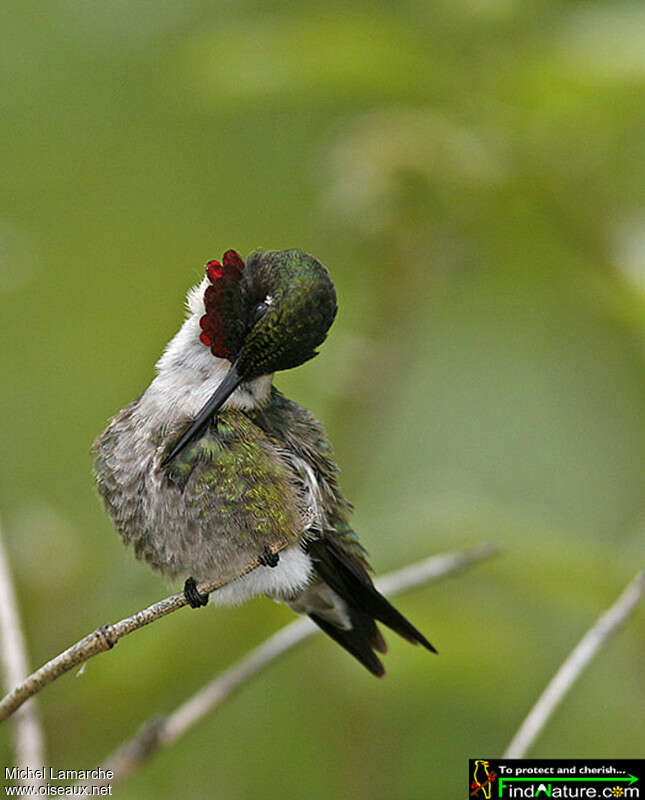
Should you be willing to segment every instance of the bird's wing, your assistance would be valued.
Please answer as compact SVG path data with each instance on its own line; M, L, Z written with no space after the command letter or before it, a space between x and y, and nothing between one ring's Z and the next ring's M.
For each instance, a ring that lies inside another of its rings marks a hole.
M308 527L303 538L303 546L313 561L314 575L311 584L288 604L299 613L307 613L318 626L377 676L384 675L384 668L376 652L386 652L386 644L376 624L377 619L412 643L419 643L433 652L433 646L373 585L366 553L349 522L351 507L342 494L337 481L337 468L333 460L331 447L320 424L309 412L290 401L274 390L271 405L259 415L258 424L279 442L285 458L300 476L300 493L315 509L315 522Z
M256 425L261 428L274 443L289 471L295 476L301 509L308 520L305 539L318 538L325 531L333 531L369 570L364 551L348 522L351 506L344 497L338 485L338 468L334 460L332 448L321 424L309 411L289 400L273 387L269 406L247 413Z

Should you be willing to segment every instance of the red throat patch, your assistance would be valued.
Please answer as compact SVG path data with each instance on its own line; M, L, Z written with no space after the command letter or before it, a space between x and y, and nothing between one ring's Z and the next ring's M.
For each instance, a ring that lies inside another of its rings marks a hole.
M215 260L207 262L206 271L210 284L206 289L204 295L205 314L200 318L200 326L202 330L200 337L201 342L210 348L214 356L232 361L232 355L227 345L224 312L226 305L226 295L236 286L244 267L244 262L237 252L233 250L229 250L224 253L221 263Z

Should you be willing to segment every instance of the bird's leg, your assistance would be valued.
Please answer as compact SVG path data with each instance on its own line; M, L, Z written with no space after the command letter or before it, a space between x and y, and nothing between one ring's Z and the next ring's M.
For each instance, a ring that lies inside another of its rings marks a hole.
M280 558L279 553L275 553L267 546L265 546L263 554L258 558L259 563L264 566L271 567L275 567L278 565Z
M198 608L206 605L209 599L209 595L200 593L197 589L197 583L193 577L189 577L185 582L184 589L184 596L191 608Z

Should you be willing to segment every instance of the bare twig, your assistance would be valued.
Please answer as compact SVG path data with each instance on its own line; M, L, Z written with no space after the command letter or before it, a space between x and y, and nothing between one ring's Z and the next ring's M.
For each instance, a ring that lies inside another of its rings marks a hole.
M111 778L91 781L93 785L110 784L129 775L159 749L176 741L205 716L216 709L240 687L277 659L319 630L310 620L305 618L291 623L270 637L230 668L218 676L169 715L155 718L146 723L134 737L109 756L101 766L102 770L112 772ZM488 544L463 553L445 554L428 558L384 576L375 583L381 592L392 595L450 576L497 553L496 546Z
M61 675L94 656L110 649L124 636L187 605L187 600L182 592L168 597L136 613L113 624L107 624L95 630L38 669L18 685L0 701L0 722L12 715L25 701ZM218 581L207 581L197 587L200 593L209 594L258 567L261 562L255 558L241 573L228 575ZM281 547L275 548L276 553L290 545L286 541Z
M4 687L8 689L24 679L28 672L28 664L23 633L7 555L4 544L2 532L0 527L0 634L2 675ZM16 714L14 732L14 745L16 764L19 768L41 768L44 763L44 737L36 703L33 699ZM22 784L38 786L42 783L41 779L35 777L21 780Z
M645 569L635 576L612 606L602 614L584 636L559 669L525 719L504 753L504 758L522 758L530 749L554 711L579 677L605 643L620 627L634 610L645 592Z

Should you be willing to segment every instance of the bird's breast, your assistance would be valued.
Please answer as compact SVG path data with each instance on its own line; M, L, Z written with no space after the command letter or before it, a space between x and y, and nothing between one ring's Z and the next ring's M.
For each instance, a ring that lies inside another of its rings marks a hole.
M281 455L274 442L240 410L223 411L198 440L192 443L165 467L160 464L174 436L180 435L181 425L154 427L141 418L141 408L133 404L118 414L95 444L97 483L107 509L124 541L133 546L137 556L169 575L191 575L198 580L243 572L251 560L263 553L266 546L274 551L299 543L304 530L302 503L294 470Z

